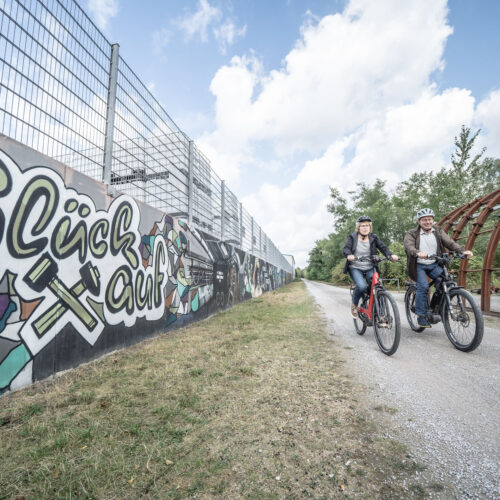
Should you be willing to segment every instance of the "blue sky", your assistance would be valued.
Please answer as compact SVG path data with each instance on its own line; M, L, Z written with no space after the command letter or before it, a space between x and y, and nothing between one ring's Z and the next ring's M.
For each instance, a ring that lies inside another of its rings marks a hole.
M326 209L330 184L346 192L358 181L373 182L377 176L385 179L391 187L414 171L437 169L447 164L453 139L462 124L484 129L480 139L491 155L500 156L500 40L497 36L500 2L495 0L406 0L350 0L272 0L195 0L175 1L90 0L84 6L111 42L119 42L121 55L164 106L176 123L197 143L216 169L283 252L294 254L302 267L315 240L326 236L332 230L332 220Z

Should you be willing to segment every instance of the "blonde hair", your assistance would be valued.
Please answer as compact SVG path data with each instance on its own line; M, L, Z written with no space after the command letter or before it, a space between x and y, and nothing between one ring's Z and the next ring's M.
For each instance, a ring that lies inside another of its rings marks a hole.
M370 233L374 232L373 231L373 227L372 222L366 221L363 221L356 223L356 232L359 232L359 228L361 224L369 224L370 228Z

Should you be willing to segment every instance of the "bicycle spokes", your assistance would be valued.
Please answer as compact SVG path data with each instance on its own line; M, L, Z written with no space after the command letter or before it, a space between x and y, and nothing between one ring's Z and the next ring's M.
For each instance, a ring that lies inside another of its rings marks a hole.
M443 321L446 333L449 339L456 348L466 352L474 350L481 342L483 334L483 318L478 306L470 293L462 289L455 289L450 292L449 299L445 304L443 311Z
M382 290L377 293L376 309L374 312L374 319L373 323L376 339L379 346L383 353L389 355L393 354L398 348L400 337L400 324L399 313L394 299L386 290Z

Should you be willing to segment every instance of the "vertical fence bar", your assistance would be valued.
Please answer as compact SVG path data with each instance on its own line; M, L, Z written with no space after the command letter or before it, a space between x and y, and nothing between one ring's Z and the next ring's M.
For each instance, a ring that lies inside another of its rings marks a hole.
M239 243L241 249L243 246L243 209L242 204L243 203L239 202L239 223L240 221L239 227Z
M194 141L189 139L189 149L188 170L189 174L188 187L188 224L190 228L192 228L193 222L193 178L194 172L193 174L194 166Z
M254 219L255 218L251 217L251 252L253 255L254 251Z
M119 59L119 44L111 44L111 54L109 80L107 104L106 121L106 129L104 143L104 148L103 163L104 167L103 172L103 182L109 185L111 181L112 157L113 149L114 127L115 114L117 90L118 61Z
M221 241L225 241L225 204L226 200L225 199L225 182L223 179L221 182Z

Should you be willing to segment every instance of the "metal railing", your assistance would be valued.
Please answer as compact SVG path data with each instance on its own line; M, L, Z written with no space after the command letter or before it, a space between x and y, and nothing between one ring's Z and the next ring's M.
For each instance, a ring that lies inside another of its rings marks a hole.
M194 226L218 240L229 242L289 272L293 271L291 265L245 209L223 180L212 169L209 161L186 134L182 132L145 85L119 55L118 44L111 45L91 20L74 0L0 0L0 132L124 193L172 215L185 218Z

